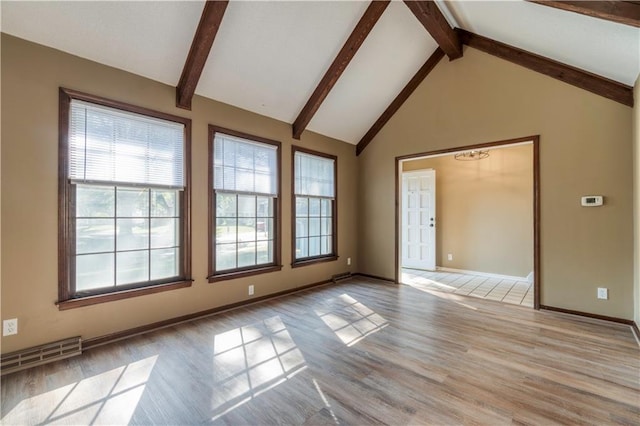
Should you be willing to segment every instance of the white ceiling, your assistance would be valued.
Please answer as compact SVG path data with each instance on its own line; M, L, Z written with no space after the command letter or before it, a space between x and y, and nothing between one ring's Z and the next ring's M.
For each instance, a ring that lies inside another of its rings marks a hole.
M477 1L449 1L445 2L460 27L470 31L502 42L623 83L632 86L640 73L640 28L633 27L524 1Z
M367 1L230 1L208 62L196 90L197 94L287 122L293 122L367 7ZM1 31L174 86L178 81L204 5L203 1L176 1L18 2L2 0ZM471 31L630 85L634 83L640 71L640 29L517 0L504 2L438 0L449 22ZM394 1L387 9L308 126L310 130L356 144L435 49L435 42L402 2Z

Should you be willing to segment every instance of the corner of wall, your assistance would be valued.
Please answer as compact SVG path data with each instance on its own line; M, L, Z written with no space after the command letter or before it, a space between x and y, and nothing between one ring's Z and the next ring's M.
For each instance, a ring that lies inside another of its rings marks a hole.
M633 114L633 179L634 209L634 320L636 325L640 325L640 107L639 103L640 97L640 74L634 85L634 98L635 102Z

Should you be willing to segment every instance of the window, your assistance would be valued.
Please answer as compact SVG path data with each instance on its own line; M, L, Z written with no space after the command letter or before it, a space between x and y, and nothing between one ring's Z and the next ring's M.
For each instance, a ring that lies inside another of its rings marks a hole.
M292 150L294 162L293 169L294 216L293 235L293 267L321 261L328 261L337 259L337 209L336 205L337 181L337 157L304 149L294 146Z
M226 129L210 126L209 130L210 148L210 243L210 257L209 278L210 282L273 271L281 269L279 237L280 197L280 143Z
M60 89L60 181L59 185L60 211L60 308L63 309L190 285L189 232L189 166L190 120L67 90Z

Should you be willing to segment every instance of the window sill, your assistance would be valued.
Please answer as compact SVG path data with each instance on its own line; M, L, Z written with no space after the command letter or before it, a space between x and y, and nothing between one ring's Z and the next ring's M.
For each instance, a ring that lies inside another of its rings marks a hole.
M295 261L291 264L291 267L294 268L305 266L313 264L334 261L340 257L336 255L329 255L331 256L316 257L312 258L308 258Z
M150 294L173 290L181 288L190 287L192 284L193 280L185 280L176 282L168 283L146 287L124 290L116 292L82 297L74 298L56 303L59 310L66 310L124 299Z
M282 265L268 265L270 266L260 267L252 269L236 271L224 272L218 274L210 275L208 278L209 283L235 279L240 278L257 275L265 273L280 271L282 269Z

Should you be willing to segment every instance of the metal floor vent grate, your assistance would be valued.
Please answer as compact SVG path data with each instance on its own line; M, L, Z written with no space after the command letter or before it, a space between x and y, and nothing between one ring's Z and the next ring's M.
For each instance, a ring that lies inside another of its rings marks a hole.
M81 338L78 336L19 351L7 354L1 356L0 374L5 375L14 372L78 355L82 354L82 347Z
M351 277L353 275L349 272L345 272L339 274L333 275L331 279L334 283L340 280L346 279Z

